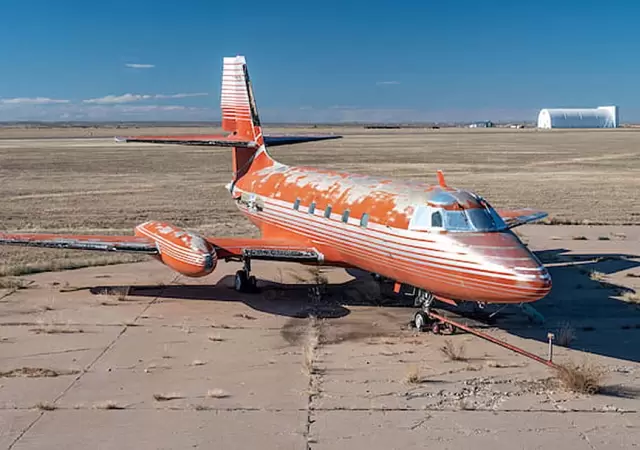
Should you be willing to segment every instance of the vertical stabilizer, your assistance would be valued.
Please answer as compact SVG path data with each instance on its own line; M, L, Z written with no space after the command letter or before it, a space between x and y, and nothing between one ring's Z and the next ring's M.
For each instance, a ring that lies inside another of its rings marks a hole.
M236 56L234 57L224 57L223 66L221 96L222 128L235 138L255 143L255 145L245 147L239 146L233 147L232 159L233 179L231 186L232 193L236 182L249 171L258 169L274 163L267 152L264 141L258 112L248 71L245 56Z
M236 135L240 138L249 140L257 143L258 147L264 145L259 116L244 56L236 56L234 57L225 57L223 61L222 87L221 92L222 127L226 131Z

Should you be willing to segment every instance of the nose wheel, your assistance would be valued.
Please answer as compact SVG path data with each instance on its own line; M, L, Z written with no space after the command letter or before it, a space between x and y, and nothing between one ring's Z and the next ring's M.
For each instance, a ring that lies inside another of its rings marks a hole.
M418 332L430 331L434 334L453 334L455 331L455 327L449 323L432 318L429 313L431 305L435 301L435 297L430 292L426 291L420 290L415 297L415 304L422 309L414 314L412 324Z
M249 258L243 258L244 265L243 269L236 272L234 282L234 289L238 292L255 292L257 289L257 281L256 277L250 274L251 269L250 260Z
M421 332L426 330L427 325L429 324L430 320L426 313L422 311L419 311L415 313L413 320L413 325L416 329L417 330Z

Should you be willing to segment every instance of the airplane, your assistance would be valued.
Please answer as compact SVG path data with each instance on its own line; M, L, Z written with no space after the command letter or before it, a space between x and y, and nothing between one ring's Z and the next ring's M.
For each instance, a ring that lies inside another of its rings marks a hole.
M229 135L211 136L145 136L116 138L120 142L220 146L232 148L232 177L226 188L238 208L260 231L260 238L209 237L160 221L148 221L135 227L134 236L118 236L0 233L0 244L147 254L179 273L191 278L210 275L221 261L242 261L243 267L235 273L234 288L240 292L256 291L257 279L251 273L251 261L258 260L296 262L301 264L360 269L393 282L395 292L410 288L417 311L411 320L416 329L423 331L431 324L429 312L435 300L456 306L462 302L474 302L481 306L489 304L525 306L546 297L553 283L546 268L513 231L514 227L543 219L547 213L530 209L507 210L495 209L480 194L448 186L442 171L436 172L437 184L370 176L316 168L285 165L271 157L259 117L245 56L223 58L221 99L222 127Z

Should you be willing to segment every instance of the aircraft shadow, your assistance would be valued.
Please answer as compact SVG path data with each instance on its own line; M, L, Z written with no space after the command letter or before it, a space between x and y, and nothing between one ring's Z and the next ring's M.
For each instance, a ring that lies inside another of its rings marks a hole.
M313 315L322 319L340 318L350 314L349 306L372 306L401 307L411 306L412 302L407 299L391 297L385 293L385 288L378 285L367 272L349 270L355 279L342 283L315 284L311 282L283 283L258 279L258 292L240 293L233 289L234 276L228 275L223 277L215 284L142 285L124 286L95 286L89 289L92 294L117 294L127 288L127 296L133 300L137 297L146 297L194 301L240 302L257 311L292 318L305 318ZM322 288L322 295L314 294L313 287Z
M568 347L589 353L636 362L640 362L640 306L615 298L633 290L606 281L606 276L625 270L640 267L640 255L610 254L578 254L570 255L566 249L554 249L535 252L541 261L546 265L552 277L553 285L551 293L545 298L530 305L546 318L543 324L532 323L518 306L511 306L495 314L491 321L491 325L517 336L548 343L547 333L554 332L556 346L569 341ZM482 311L486 317L499 309L495 304ZM473 316L473 312L465 311L464 315Z
M568 347L590 353L636 362L640 360L640 307L615 298L630 289L595 279L594 273L608 275L640 266L640 255L608 254L570 254L568 249L554 249L535 252L551 273L553 281L552 291L546 298L531 305L546 318L544 324L533 323L518 306L510 306L501 310L498 305L490 305L479 312L473 303L462 304L457 308L438 303L437 308L448 310L474 320L477 325L494 326L517 336L547 343L547 332L555 332L557 346L561 344L560 340L571 341ZM343 283L327 284L323 286L326 291L319 300L311 291L312 283L281 283L259 279L260 292L254 293L238 293L233 288L233 276L226 276L214 285L195 284L160 286L129 286L129 296L168 299L224 302L241 302L257 311L293 318L305 318L312 314L319 318L331 319L347 316L352 306L371 306L412 308L413 302L410 298L394 294L390 284L375 282L370 274L356 269L346 269L353 279ZM120 286L97 286L90 289L95 294L121 289ZM412 314L407 314L408 323Z

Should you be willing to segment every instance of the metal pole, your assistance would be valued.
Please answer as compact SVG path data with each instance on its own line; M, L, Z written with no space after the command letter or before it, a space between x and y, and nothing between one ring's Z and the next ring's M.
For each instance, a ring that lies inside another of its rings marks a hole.
M548 361L551 362L552 362L553 358L553 345L554 333L549 332L548 335L549 344L548 355Z

